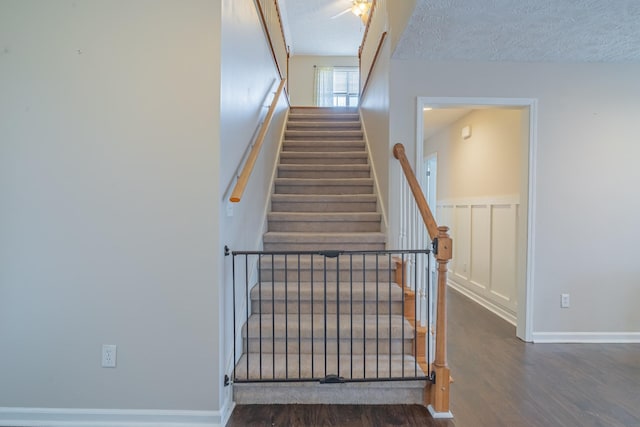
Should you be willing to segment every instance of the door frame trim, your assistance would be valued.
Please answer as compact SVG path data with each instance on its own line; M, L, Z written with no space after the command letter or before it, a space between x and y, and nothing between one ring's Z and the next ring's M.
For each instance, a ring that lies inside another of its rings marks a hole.
M527 224L527 238L525 262L526 273L522 284L519 278L517 293L518 298L516 336L529 343L533 341L534 299L535 233L536 172L538 100L534 98L507 98L485 97L434 97L418 96L416 106L416 127L415 154L416 175L420 179L420 184L424 185L423 169L424 155L424 130L423 109L427 106L434 108L453 107L465 108L482 107L515 107L528 108L529 118L528 167Z

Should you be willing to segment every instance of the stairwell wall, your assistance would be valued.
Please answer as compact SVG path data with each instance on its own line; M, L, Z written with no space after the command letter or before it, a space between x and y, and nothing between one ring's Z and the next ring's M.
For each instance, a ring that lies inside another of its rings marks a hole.
M542 341L565 340L640 340L640 315L634 306L640 295L637 284L640 271L633 256L640 232L635 223L640 214L640 200L630 194L632 183L640 182L640 169L636 165L640 150L637 140L636 121L640 112L637 101L640 96L640 64L456 63L391 60L390 133L392 142L404 142L408 148L415 145L416 96L538 98L537 145L534 210L535 223L533 265L533 339ZM571 309L560 309L560 293L571 293ZM398 227L398 214L390 210L390 227ZM406 151L410 160L415 154L412 149ZM390 207L398 202L391 196Z
M25 408L22 415L34 415L33 408L46 408L36 414L44 426L46 417L54 417L60 425L71 425L65 415L81 415L88 425L111 414L126 422L131 410L140 410L162 422L163 411L194 410L210 424L217 421L219 372L218 363L218 274L222 261L218 224L220 141L220 3L202 0L176 1L165 0L113 1L0 1L0 200L0 408L0 425L7 407ZM101 368L101 344L118 345L117 368ZM118 411L96 413L99 408Z
M366 133L372 164L375 175L380 204L379 208L385 217L388 204L389 191L388 184L388 171L391 158L388 149L389 121L389 83L387 78L389 67L389 43L386 42L370 79L368 87L361 101L360 108L363 127ZM391 240L387 237L388 247Z
M221 114L220 140L222 157L219 173L220 181L218 205L219 209L220 250L226 245L233 251L260 250L271 191L272 176L275 170L281 137L288 106L284 92L280 97L270 128L242 199L239 203L231 204L228 200L230 190L236 182L237 167L242 163L250 144L254 139L271 102L280 79L261 25L255 3L251 0L222 0L222 49ZM232 297L232 265L230 256L224 258L224 264L218 273L217 279L221 285L220 322L223 327L220 343L220 367L221 377L231 373L233 352L233 304L241 311L244 303L241 294L234 303ZM232 405L231 387L223 387L221 381L214 384L220 389L222 409L226 412Z

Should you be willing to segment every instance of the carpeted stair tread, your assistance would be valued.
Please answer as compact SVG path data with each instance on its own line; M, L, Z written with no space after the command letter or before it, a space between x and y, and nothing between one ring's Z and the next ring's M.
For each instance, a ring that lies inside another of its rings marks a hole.
M264 242L287 241L297 242L298 241L329 242L335 243L350 242L377 243L384 242L386 237L382 232L362 232L350 233L340 232L336 233L320 232L272 232L270 231L264 234Z
M336 301L338 297L347 304L353 301L371 301L377 298L386 302L390 301L403 301L403 291L397 284L388 282L365 282L359 281L354 283L350 281L329 284L325 289L324 282L299 282L295 281L281 282L264 281L260 286L256 285L250 290L250 295L253 300L271 300L272 296L278 300L290 299L294 302L300 300L310 300L313 294L314 301L324 301L326 295L326 300Z
M294 378L320 379L332 374L359 379L366 378L377 378L422 377L424 373L413 357L409 355L342 355L338 357L334 354L328 354L326 360L324 353L314 355L302 354L299 361L297 355L290 355L286 358L279 354L274 355L266 354L249 353L242 356L237 364L235 376L240 380L247 379L247 357L250 363L248 378L253 379L265 379L270 378L283 379L287 377ZM419 388L424 388L425 384L421 381L416 381L415 384L408 384L404 386ZM325 360L327 367L325 372ZM340 366L338 371L338 359Z
M325 317L323 313L317 314L270 314L252 314L243 328L243 337L264 337L293 338L299 336L303 338L324 338L326 333L327 339L340 337L345 338L361 339L365 337L372 338L376 337L380 340L388 339L391 331L391 337L402 338L404 329L405 340L413 338L414 330L411 325L402 315L388 314L377 316L373 314L333 314Z
M337 194L331 195L309 194L273 194L271 198L271 208L272 212L375 212L377 208L377 199L375 194L351 194L347 195Z
M359 121L337 120L324 120L320 121L308 120L297 120L293 121L289 121L287 125L287 130L312 130L314 131L319 129L325 131L357 130L361 130L361 125Z
M382 214L375 212L298 212L272 212L268 214L268 219L272 220L291 221L323 221L328 222L349 221L380 221Z

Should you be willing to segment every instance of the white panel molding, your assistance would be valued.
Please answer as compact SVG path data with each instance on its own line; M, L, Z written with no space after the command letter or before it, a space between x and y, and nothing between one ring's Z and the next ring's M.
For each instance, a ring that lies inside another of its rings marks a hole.
M517 319L515 314L476 293L469 290L463 286L449 279L448 284L449 287L473 301L515 326L517 325Z
M519 197L514 195L506 195L494 197L479 197L467 199L451 199L444 201L438 201L437 208L440 212L449 212L454 224L450 234L456 243L454 257L450 265L452 272L449 281L461 288L465 288L467 293L473 293L480 300L484 301L481 305L500 307L501 317L516 319L517 278L514 273L512 296L507 295L495 287L500 283L498 279L508 273L510 269L516 270L515 260L507 264L496 262L496 242L505 243L505 237L516 246L517 232L517 227L506 228L510 233L501 237L495 233L498 229L494 225L496 208L508 209L508 216L507 220L516 223ZM475 234L477 229L489 229L487 246L473 244ZM488 213L480 217L480 222L476 221L473 214L474 209L486 208ZM476 273L477 268L486 268L487 276L482 280ZM477 262L483 259L488 264L484 267Z
M443 207L447 206L476 206L499 205L516 205L520 204L520 195L497 195L499 196L475 197L466 198L444 199L438 200L438 205Z
M220 411L125 410L117 409L76 409L42 408L0 407L0 426L23 427L148 427L156 426L161 427L213 427L222 426Z
M640 343L640 332L532 332L532 341L535 343L606 343L613 344Z

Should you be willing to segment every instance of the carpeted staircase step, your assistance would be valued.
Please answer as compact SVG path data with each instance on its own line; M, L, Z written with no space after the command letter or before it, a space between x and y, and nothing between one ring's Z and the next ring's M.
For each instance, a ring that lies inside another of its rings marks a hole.
M385 235L380 232L340 233L323 233L319 232L315 233L307 232L275 232L269 231L263 235L263 245L265 251L292 251L329 250L339 248L343 250L384 250L385 246Z
M364 140L338 140L334 139L326 140L311 139L307 140L287 140L285 139L283 143L283 151L300 151L323 152L329 151L346 152L366 152L366 144Z
M359 121L360 118L358 113L314 113L310 112L306 113L294 112L290 112L288 119L289 123L301 121L305 122L312 121Z
M403 314L404 297L403 292L399 285L391 282L368 282L348 280L340 282L328 281L326 287L324 280L313 282L299 282L295 281L281 282L264 281L255 285L250 292L253 313L273 313L284 314L307 313L325 313L334 314L339 312L345 314L353 313L380 314Z
M425 389L427 380L397 381L388 381L371 382L359 380L360 381L341 384L320 384L316 381L298 382L247 383L235 382L233 388L235 404L338 404L383 405L395 404L402 405L423 405L427 396ZM406 363L404 372L412 370L416 363L398 361L398 363ZM367 365L360 359L354 359L353 365L357 364L361 368ZM271 359L263 361L266 365ZM246 364L246 357L241 361ZM394 358L393 363L397 363ZM336 420L336 425L340 422Z
M338 179L325 178L321 179L279 178L275 178L275 192L279 194L321 194L325 195L340 194L369 194L373 193L373 179L369 178L360 178Z
M348 179L349 178L370 178L370 166L365 164L361 165L324 165L320 164L316 165L298 164L285 164L278 167L278 178L312 178L316 179L331 178L335 179L340 178Z
M329 152L323 151L315 152L301 151L303 152L283 151L280 155L280 164L368 164L368 156L365 151L341 152Z
M371 351L377 354L403 353L411 343L414 337L414 328L402 315L386 314L327 314L293 314L252 314L243 327L242 335L249 352L264 351L271 353L298 353L298 349L303 353L324 353L347 354L352 350L364 353Z
M349 130L360 131L361 127L360 121L334 120L324 120L320 121L310 120L302 120L292 121L290 120L287 125L287 130L315 131L319 130L332 132L337 131Z
M324 107L292 106L290 109L290 115L292 114L296 115L300 114L319 115L331 115L354 114L358 114L358 109L355 107Z
M271 198L271 212L375 212L377 205L377 199L375 194L338 195L292 194L291 194L273 194Z
M343 253L337 258L330 258L318 254L286 255L263 255L260 262L260 277L263 283L272 281L307 282L324 283L325 279L328 283L334 283L339 279L341 283L358 283L374 281L390 282L394 281L395 264L390 254L379 255L374 253L356 253Z
M298 212L272 212L268 214L268 226L270 231L299 232L371 232L380 231L381 214L374 212L338 213L326 213L322 212L318 213Z
M289 140L306 139L338 140L362 140L364 135L362 130L340 130L342 129L334 130L291 130L287 129L285 132L285 139Z
M327 336L327 339L341 337L361 338L366 337L377 337L381 340L387 339L391 336L399 336L413 337L413 329L411 325L402 315L386 314L382 317L368 314L336 314L328 316L321 314L305 314L288 316L284 314L266 314L258 315L254 314L250 316L249 320L243 328L243 336L257 336L261 333L261 337L296 337L309 338L313 336L317 338Z
M250 353L242 356L236 368L236 378L242 380L249 378L256 380L270 378L283 379L287 377L296 378L320 379L333 374L348 378L360 379L365 378L391 378L424 376L424 373L413 357L408 355L352 355L354 356L329 354L325 357L324 353L312 355L306 354L301 355L300 361L292 356L288 360L280 354L275 354L275 360L272 354L263 354L261 359L258 353ZM247 372L247 358L249 367ZM420 386L424 387L424 383Z

